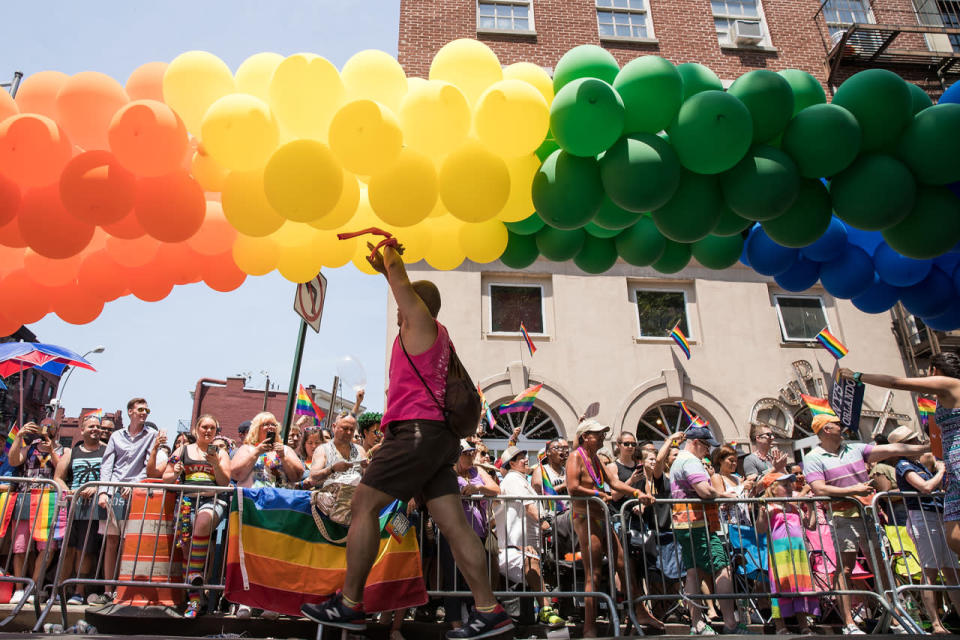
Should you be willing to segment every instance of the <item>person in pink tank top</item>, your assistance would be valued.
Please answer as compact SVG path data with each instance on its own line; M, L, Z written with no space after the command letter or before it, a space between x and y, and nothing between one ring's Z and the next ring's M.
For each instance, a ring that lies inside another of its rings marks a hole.
M399 333L393 345L390 359L387 404L382 420L384 438L376 457L371 461L355 493L351 505L352 520L347 539L347 568L343 590L324 603L302 605L301 613L320 624L356 631L364 629L363 588L380 546L379 513L394 500L408 501L415 496L419 504L424 504L449 543L457 565L469 585L476 605L465 625L447 632L447 638L479 638L512 636L513 621L493 596L486 571L484 547L463 513L458 482L453 467L460 454L460 439L445 425L443 412L438 402L443 403L452 344L446 328L436 319L442 302L437 287L429 281L410 281L401 258L402 246L384 246L382 252L369 245L372 252L368 259L374 269L385 276L398 307Z

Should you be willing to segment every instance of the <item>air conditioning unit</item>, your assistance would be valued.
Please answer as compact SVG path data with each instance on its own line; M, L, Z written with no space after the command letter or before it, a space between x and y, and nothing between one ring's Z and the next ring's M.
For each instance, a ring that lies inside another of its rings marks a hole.
M736 44L758 44L762 41L764 36L762 27L760 21L735 20L733 24L733 39Z

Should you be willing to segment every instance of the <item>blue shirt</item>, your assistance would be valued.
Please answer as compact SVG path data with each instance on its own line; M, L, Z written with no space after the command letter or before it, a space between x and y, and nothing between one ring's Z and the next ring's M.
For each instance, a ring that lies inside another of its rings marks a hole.
M19 468L11 466L9 462L7 452L0 450L0 476L11 477L20 477L20 473Z
M917 473L926 482L934 476L923 465L905 458L900 458L895 467L897 486L901 492L917 492L917 489L906 480L906 475L911 471ZM905 497L904 502L908 510L921 510L939 512L943 510L943 497L923 497L919 498Z

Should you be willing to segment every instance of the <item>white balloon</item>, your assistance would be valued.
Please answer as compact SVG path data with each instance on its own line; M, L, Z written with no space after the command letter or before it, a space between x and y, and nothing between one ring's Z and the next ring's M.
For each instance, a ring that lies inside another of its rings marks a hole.
M367 383L365 370L358 358L349 355L339 357L336 369L341 382L346 387L350 387L355 393L364 389Z

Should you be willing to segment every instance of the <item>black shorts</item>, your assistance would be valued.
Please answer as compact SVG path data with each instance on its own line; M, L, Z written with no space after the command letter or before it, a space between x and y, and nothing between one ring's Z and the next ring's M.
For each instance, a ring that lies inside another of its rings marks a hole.
M453 432L449 430L443 422L426 420L391 421L381 446L363 475L361 483L403 501L416 497L424 504L429 500L449 494L459 495L459 487L453 467L460 455L460 441Z
M78 519L73 522L67 543L68 547L79 550L83 553L90 554L98 554L101 546L103 537L99 530L99 521L95 519L92 522L86 519Z

